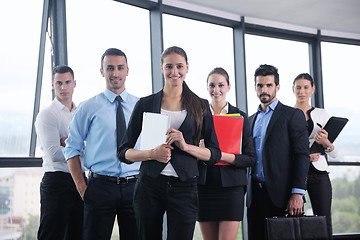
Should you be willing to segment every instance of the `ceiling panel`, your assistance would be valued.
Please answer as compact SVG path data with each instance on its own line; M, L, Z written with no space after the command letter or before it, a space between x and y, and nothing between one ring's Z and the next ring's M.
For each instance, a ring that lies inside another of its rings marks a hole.
M302 27L353 34L360 34L360 0L180 0L177 2L184 2L227 12L242 16L259 19L295 25Z

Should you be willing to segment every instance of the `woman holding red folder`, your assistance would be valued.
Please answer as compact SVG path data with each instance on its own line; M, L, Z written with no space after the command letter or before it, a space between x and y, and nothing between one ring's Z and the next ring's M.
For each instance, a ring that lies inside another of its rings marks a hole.
M335 158L337 157L338 153L333 144L328 139L328 133L323 128L330 117L326 110L321 108L315 108L310 105L310 99L315 90L314 81L311 75L307 73L302 73L297 76L293 82L293 91L296 98L296 102L295 107L300 109L304 112L308 125L310 147L315 142L323 146L324 150L320 153L310 153L310 159L311 163L310 165L307 182L307 190L311 203L314 215L326 216L327 226L329 237L332 236L331 211L332 193L332 188L330 179L328 174L329 172L326 155Z
M207 80L207 88L211 98L210 108L213 114L239 114L244 118L241 149L240 150L241 154L230 154L222 151L221 161L226 164L207 165L206 180L205 184L200 184L198 189L199 193L199 214L198 219L204 240L235 240L237 235L238 229L243 217L245 187L247 184L247 168L252 166L255 162L255 153L248 118L245 113L227 102L226 96L230 89L230 85L228 73L222 68L215 68L209 74ZM201 141L199 146L205 146Z

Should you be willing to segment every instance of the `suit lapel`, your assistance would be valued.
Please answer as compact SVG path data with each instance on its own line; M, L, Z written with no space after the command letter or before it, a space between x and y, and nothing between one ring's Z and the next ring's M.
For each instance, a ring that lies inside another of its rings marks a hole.
M250 124L252 133L253 133L254 126L256 118L257 118L258 112L257 110L257 112L250 116L249 119Z
M154 97L153 106L152 112L153 111L155 113L161 113L161 107L163 92L162 90L158 92L157 92Z
M267 138L273 127L277 121L280 116L281 116L284 111L284 107L279 101L277 105L275 108L269 123L268 126L265 137L265 142Z

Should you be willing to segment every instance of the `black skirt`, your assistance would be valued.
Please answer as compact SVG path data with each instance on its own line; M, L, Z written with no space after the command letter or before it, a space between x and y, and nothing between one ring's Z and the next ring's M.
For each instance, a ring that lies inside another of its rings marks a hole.
M221 183L220 176L219 171L211 171L211 175L207 175L207 181L205 185L198 185L199 206L198 219L199 222L210 221L242 221L244 212L244 192L245 186L223 187L222 188Z

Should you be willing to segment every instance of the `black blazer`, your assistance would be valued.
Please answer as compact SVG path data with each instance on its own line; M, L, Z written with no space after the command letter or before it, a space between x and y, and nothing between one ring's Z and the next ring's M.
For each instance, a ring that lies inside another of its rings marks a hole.
M213 164L220 160L221 154L213 124L213 120L209 106L208 101L202 98L204 104L207 109L203 119L202 136L208 149L211 151L210 161L199 161L193 156L181 150L173 144L174 149L172 151L170 162L181 180L185 180L200 175L198 165ZM130 148L134 147L142 129L143 113L148 112L160 113L163 92L162 90L157 93L146 97L140 98L136 104L132 113L127 130L118 150L118 154L120 161L127 163L133 163L125 158L125 152ZM195 130L195 119L189 110L185 119L179 129L182 133L186 143L198 146L199 142L196 142ZM167 164L153 160L148 161L143 161L140 168L140 174L145 174L154 177L158 176Z
M229 109L228 114L236 113L240 113L242 117L243 115L244 120L242 140L242 154L235 154L235 164L230 166L208 166L208 168L219 168L220 170L221 182L223 187L240 186L247 185L247 168L251 167L255 164L256 158L253 142L252 133L250 129L250 124L246 113L233 106L229 102Z
M290 197L292 188L306 189L306 179L309 167L309 143L307 125L304 114L301 110L284 105L279 102L276 107L270 120L265 136L263 151L263 163L266 186L266 189L274 205L280 208L285 208ZM251 129L253 129L257 114L256 113L250 117ZM251 191L248 195L248 207L251 202Z

